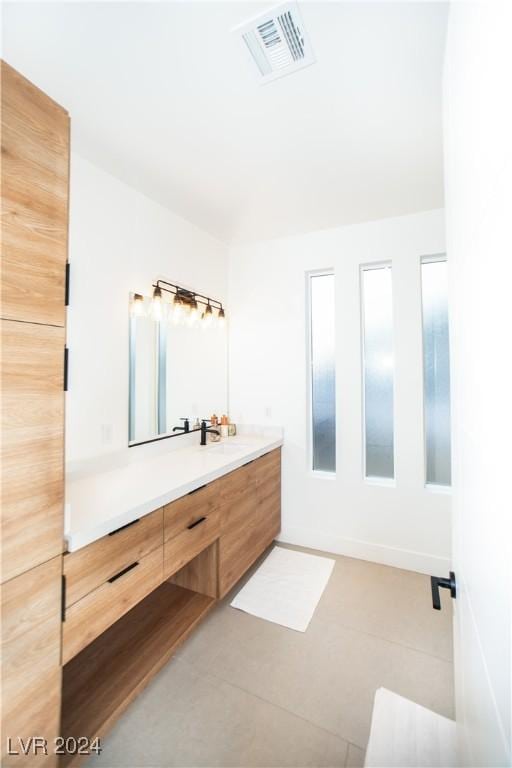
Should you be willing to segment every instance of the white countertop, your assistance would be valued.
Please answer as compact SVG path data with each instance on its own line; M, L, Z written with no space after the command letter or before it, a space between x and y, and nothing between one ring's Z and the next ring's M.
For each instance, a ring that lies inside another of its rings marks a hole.
M244 434L200 447L198 433L182 437L187 444L177 449L175 439L161 442L170 444L158 446L152 455L127 453L115 461L101 460L83 470L77 469L66 476L65 535L68 551L74 551L188 493L205 484L282 445L282 431L270 430L264 435Z

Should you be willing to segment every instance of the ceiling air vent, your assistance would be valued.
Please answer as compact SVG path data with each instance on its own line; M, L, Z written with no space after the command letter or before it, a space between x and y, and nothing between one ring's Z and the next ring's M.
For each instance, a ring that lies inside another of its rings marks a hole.
M241 34L258 67L262 77L261 82L267 82L286 75L312 64L315 60L311 46L303 24L297 4L293 2L280 5L237 27L234 31Z

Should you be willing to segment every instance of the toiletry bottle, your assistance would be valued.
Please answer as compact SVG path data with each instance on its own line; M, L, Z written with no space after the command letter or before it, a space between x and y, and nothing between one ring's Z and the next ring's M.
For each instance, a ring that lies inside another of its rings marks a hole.
M220 434L209 433L209 438L210 442L217 442L221 440L220 428L216 414L213 414L210 420L212 428L218 430Z
M221 437L225 438L228 437L229 433L228 426L228 418L226 414L221 417L220 428Z

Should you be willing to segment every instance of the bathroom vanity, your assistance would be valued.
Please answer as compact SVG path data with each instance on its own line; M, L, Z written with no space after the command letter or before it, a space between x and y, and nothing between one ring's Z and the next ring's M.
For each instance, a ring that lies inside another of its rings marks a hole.
M64 470L65 392L72 395L77 376L68 387L66 325L70 272L67 262L70 118L67 112L12 68L1 61L2 141L3 271L1 329L3 350L2 387L5 404L2 414L2 509L1 576L2 736L1 761L4 766L57 765L56 745L63 736L61 761L67 765L85 759L80 740L101 737L220 598L227 594L280 531L280 433L250 433L200 447L198 433L179 434L182 414L208 416L214 407L227 413L227 340L220 325L205 334L150 318L128 315L130 354L125 379L115 381L116 392L130 404L126 435L130 448ZM181 288L179 298L194 304L201 295ZM222 303L216 302L217 321L225 316ZM47 750L35 749L34 739L45 742ZM91 403L84 396L80 404L86 414Z
M67 517L69 550L63 558L65 593L62 628L63 692L61 733L63 737L101 737L219 599L225 596L280 532L281 438L245 438L235 438L204 448L194 445L96 473L86 474L69 483ZM116 486L121 499L132 499L130 507L107 517L105 499L111 499ZM86 512L86 508L96 497L102 514ZM77 764L83 757L71 754L63 759L66 765ZM156 485L152 490L146 484L152 480ZM160 502L149 512L155 498ZM128 489L119 484L124 479Z

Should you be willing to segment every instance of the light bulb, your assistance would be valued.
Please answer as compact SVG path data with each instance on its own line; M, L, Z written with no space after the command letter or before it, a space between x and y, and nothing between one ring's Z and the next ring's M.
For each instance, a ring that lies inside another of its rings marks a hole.
M217 319L217 324L219 328L224 328L226 323L225 312L223 308L224 307L221 307L218 312Z
M199 315L199 310L197 302L194 298L189 305L189 310L187 318L187 324L191 327L195 325L198 319Z
M182 300L179 295L175 295L173 302L173 309L172 320L174 325L179 325L184 318L184 308Z
M144 302L144 298L141 294L135 293L132 300L130 310L132 317L140 317L144 316L145 312Z
M151 316L153 320L157 321L161 321L164 317L164 306L162 298L162 294L161 290L157 285L153 292L153 296L151 306Z
M202 319L202 323L204 328L210 327L212 323L213 319L213 313L211 305L208 303L203 314Z

